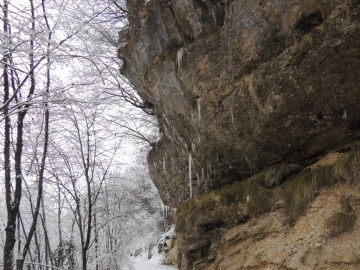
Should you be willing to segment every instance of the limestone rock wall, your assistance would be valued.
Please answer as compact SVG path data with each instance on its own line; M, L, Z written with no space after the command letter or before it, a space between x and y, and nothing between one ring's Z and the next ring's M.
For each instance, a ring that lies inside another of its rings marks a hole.
M122 72L135 87L143 100L150 104L159 122L162 138L151 151L148 158L150 172L165 204L176 207L190 196L190 178L193 196L247 177L271 164L282 162L304 166L314 162L320 156L358 138L360 127L360 22L360 0L256 0L252 1L238 0L215 1L211 0L133 0L127 2L129 14L129 28L122 38L118 54L124 61ZM189 176L189 160L191 165L191 171Z

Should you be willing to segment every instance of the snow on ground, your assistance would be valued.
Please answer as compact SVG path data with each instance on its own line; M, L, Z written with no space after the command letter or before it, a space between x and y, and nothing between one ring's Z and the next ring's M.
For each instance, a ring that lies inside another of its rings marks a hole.
M150 260L147 259L147 254L145 253L141 253L140 255L135 258L131 257L132 265L132 269L137 270L166 270L177 269L177 266L163 265L162 262L163 258L163 254L154 254Z
M139 246L138 245L138 250L141 250L139 254L134 258L134 253L130 258L130 264L131 266L129 270L166 270L177 269L177 266L168 265L164 265L163 263L165 259L165 250L158 254L158 248L159 244L162 247L171 245L169 243L170 239L176 235L175 229L175 225L172 225L169 231L161 235L159 239L156 243L151 250L151 259L148 259L149 255L149 249ZM146 247L149 244L145 244Z

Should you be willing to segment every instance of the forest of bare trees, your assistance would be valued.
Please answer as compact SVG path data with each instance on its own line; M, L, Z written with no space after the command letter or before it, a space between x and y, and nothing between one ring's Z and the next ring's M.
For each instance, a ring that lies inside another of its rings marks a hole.
M141 100L131 86L118 72L122 63L116 56L117 32L127 27L125 3L121 0L4 0L1 4L1 19L3 26L1 33L1 86L3 99L0 108L1 161L2 171L0 200L0 242L2 255L0 266L7 270L18 269L119 269L126 264L127 249L134 248L136 235L144 234L148 237L166 223L158 211L160 207L155 188L150 181L144 156L149 146L158 137L156 120L147 112L141 110Z

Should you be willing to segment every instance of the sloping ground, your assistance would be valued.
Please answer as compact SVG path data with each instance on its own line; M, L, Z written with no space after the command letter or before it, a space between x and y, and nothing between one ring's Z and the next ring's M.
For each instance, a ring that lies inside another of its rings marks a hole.
M358 241L360 233L360 224L358 219L360 212L360 187L337 185L335 189L324 188L310 205L304 215L300 217L293 227L288 225L282 212L278 211L267 214L260 218L256 218L247 223L225 231L215 253L208 256L207 260L212 262L209 266L200 267L200 262L197 269L219 269L228 270L251 269L296 269L300 270L317 269L330 269L334 270L353 269L360 269L360 242ZM351 214L347 214L341 206L343 199L349 199L353 207ZM346 214L351 217L347 220Z
M142 270L165 269L178 269L175 265L177 260L177 251L175 246L176 238L175 227L176 226L172 225L167 232L163 233L162 235L158 234L157 241L150 243L146 243L146 235L141 236L143 237L142 245L138 246L138 249L129 256L129 261L128 266L122 264L122 269L127 270Z
M162 261L162 256L158 254L155 255L150 259L149 260L147 254L143 254L146 256L139 256L132 260L131 270L169 270L173 269L174 270L178 268L176 266L168 265L164 265Z
M287 177L285 182L274 187L267 186L265 181L276 169L271 168L247 180L198 197L183 204L177 212L176 221L178 235L179 261L180 269L328 269L360 269L360 244L357 240L360 232L360 224L358 220L360 213L360 155L357 151L347 153L332 153L305 170Z

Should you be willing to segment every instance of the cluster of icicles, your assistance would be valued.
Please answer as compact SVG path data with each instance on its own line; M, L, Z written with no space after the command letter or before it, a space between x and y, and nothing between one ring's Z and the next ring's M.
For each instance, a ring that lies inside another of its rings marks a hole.
M192 181L192 156L195 150L195 145L190 141L189 145L185 143L186 150L188 159L188 170L190 199L193 198ZM184 54L184 48L180 48L177 53L176 57L176 61L177 73L179 77L180 75L181 64ZM195 100L193 107L194 111L197 110L198 116L198 121L200 124L201 116L201 100L198 95ZM225 104L229 109L232 123L234 124L235 118L233 112L233 108L231 103L229 101L229 104ZM165 126L165 136L168 137L175 145L173 138L169 133L168 129ZM211 169L210 161L207 162L208 170L208 174L207 176L209 180L209 173ZM162 163L164 172L166 176L165 157ZM163 116L167 124L171 127L171 125L165 115L164 113ZM201 171L202 177L201 175L202 182L204 178L204 167ZM198 185L200 185L200 179L197 172ZM191 119L194 122L194 115L192 112ZM156 166L155 162L154 164L155 168ZM200 142L200 136L199 139Z
M162 201L161 203L161 208L163 218L164 217L168 217L170 214L170 216L176 212L176 208L174 208L164 205Z

